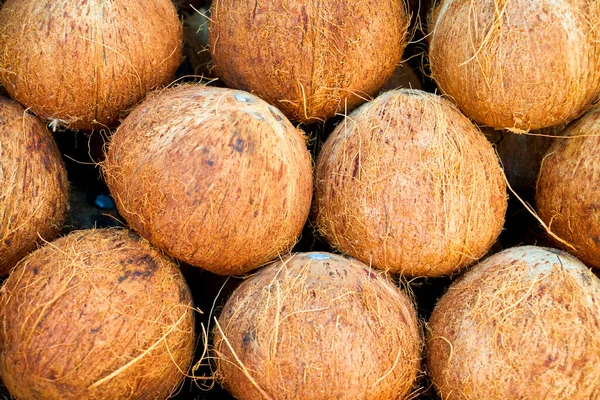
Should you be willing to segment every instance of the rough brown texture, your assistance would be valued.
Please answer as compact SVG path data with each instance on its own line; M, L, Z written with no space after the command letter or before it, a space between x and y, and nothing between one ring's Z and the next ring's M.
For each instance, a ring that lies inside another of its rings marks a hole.
M293 246L307 219L312 196L312 169L310 157L300 130L294 128L281 112L257 97L241 91L203 86L187 85L165 91L150 97L134 110L117 130L110 145L104 170L106 180L121 214L136 231L169 254L186 262L220 274L242 273L266 263Z
M45 246L24 259L10 276L0 291L0 377L15 399L165 399L178 387L191 363L194 345L194 320L191 293L177 266L134 233L121 229L76 231Z
M411 300L380 272L375 272L358 261L327 253L298 253L265 267L238 287L227 302L214 329L217 366L216 376L236 398L247 399L403 399L409 394L419 372L422 344L421 329Z
M119 116L144 97L148 90L170 83L181 61L182 28L171 0L8 0L0 12L0 79L12 97L46 120L52 120L54 126L66 126L73 129L89 129L119 124Z
M35 249L37 240L52 240L57 235L63 224L66 216L68 191L67 174L58 149L54 140L44 125L35 117L29 114L16 102L0 97L0 275L6 275L15 264L29 252Z
M530 133L524 134L513 133L505 130L496 130L489 128L482 128L482 130L490 142L496 145L496 149L501 161L507 179L513 190L517 192L534 192L537 178L543 158L555 139L554 137L561 135L565 125L561 125L556 127L546 128L534 131Z
M459 399L483 400L508 399L539 400L574 399L600 399L600 337L597 333L600 326L600 280L577 259L558 250L528 246L508 249L489 258L469 271L451 286L435 307L428 325L427 346L427 366L438 392L444 400Z
M600 29L597 23L600 18L600 3L595 0L442 0L437 6L432 16L429 52L432 75L444 93L452 97L467 116L479 123L496 128L519 130L532 130L566 123L584 113L600 94Z
M600 194L598 190L600 183L600 108L594 108L578 120L569 125L564 131L565 139L557 139L543 160L538 179L536 190L536 206L540 217L556 235L576 248L575 249L564 247L590 266L600 268ZM558 242L557 245L565 246Z
M317 160L314 212L316 224L321 234L336 248L378 268L413 276L436 276L449 274L485 255L502 229L507 203L505 181L494 151L481 132L448 101L438 96L420 91L403 89L384 93L372 102L362 106L340 123L326 141Z
M355 107L377 93L393 73L400 60L408 37L407 32L409 21L404 0L368 0L359 2L342 0L281 0L271 1L215 0L212 5L209 41L217 75L229 86L253 92L279 108L291 119L308 123L322 120Z

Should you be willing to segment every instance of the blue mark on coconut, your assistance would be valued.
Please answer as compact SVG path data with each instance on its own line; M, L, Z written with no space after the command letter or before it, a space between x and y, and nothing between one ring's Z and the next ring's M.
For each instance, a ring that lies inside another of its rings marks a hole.
M332 258L329 255L321 253L311 253L307 255L307 258L315 260L328 260Z
M234 95L235 99L241 102L251 102L251 98L247 96L242 93L235 93Z

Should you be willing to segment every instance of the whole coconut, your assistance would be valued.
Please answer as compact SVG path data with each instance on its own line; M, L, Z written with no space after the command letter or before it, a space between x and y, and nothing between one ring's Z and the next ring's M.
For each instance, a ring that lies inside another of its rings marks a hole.
M76 231L45 246L22 260L0 290L0 376L13 397L20 399L130 399L134 398L165 399L179 386L191 363L194 347L194 318L190 291L178 268L174 263L132 232L112 229Z
M171 0L91 0L87 1L51 0L8 0L0 11L0 79L12 97L41 117L52 122L55 127L60 125L75 129L91 129L96 127L113 126L119 122L119 116L144 97L148 90L170 83L182 58L182 27Z
M404 89L387 92L356 110L340 123L326 141L317 160L314 213L318 229L328 242L339 250L375 267L412 276L437 276L450 274L483 256L492 245L502 229L507 202L505 181L492 147L481 132L448 101L438 96L421 91Z
M532 130L561 124L576 118L588 109L600 93L600 28L597 23L600 18L600 1L589 0L441 0L433 13L430 28L429 55L432 75L443 92L452 97L466 115L480 124L517 131Z
M572 256L553 249L528 246L508 249L489 258L473 268L451 285L446 294L440 299L431 316L427 337L427 366L434 384L442 399L502 400L507 399L597 399L600 394L598 383L600 379L600 337L597 333L600 321L600 280L584 265Z
M302 230L309 213L312 194L312 171L311 160L301 131L293 127L280 111L258 98L245 92L213 87L187 85L164 91L145 100L125 119L112 138L104 167L106 181L121 214L136 231L155 245L176 258L219 274L238 274L260 266L292 248Z
M256 2L241 0L213 0L209 30L209 43L217 74L228 86L253 92L277 107L291 119L307 123L319 121L353 108L376 94L391 76L399 63L408 38L407 32L409 20L404 0L368 0L359 2L340 0L281 0Z
M494 143L502 163L503 168L508 181L514 191L524 193L534 192L537 178L543 158L557 136L561 135L565 125L541 129L527 134L518 134L503 130L496 130L489 128L482 128L482 130L490 142Z
M35 249L37 240L52 240L58 233L64 223L68 202L68 187L66 171L56 144L45 126L36 117L29 114L15 102L0 96L0 275L6 275L15 264L29 252Z
M402 399L407 397L419 373L422 344L420 327L412 301L381 273L375 273L367 266L355 260L327 253L299 253L269 265L240 285L227 302L214 329L214 343L217 363L216 378L238 399Z
M600 108L594 108L578 120L569 125L563 132L564 139L557 139L544 158L539 174L536 191L536 203L538 214L554 234L575 247L573 248L565 247L566 250L571 251L589 266L600 268L600 194L598 190L600 183ZM563 247L564 244L556 242Z

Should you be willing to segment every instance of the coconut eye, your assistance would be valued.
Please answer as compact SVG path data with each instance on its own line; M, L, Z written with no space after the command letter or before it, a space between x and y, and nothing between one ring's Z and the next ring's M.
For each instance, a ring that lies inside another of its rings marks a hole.
M234 95L235 99L239 101L240 102L247 102L247 103L251 102L251 99L243 94L241 93L235 93Z

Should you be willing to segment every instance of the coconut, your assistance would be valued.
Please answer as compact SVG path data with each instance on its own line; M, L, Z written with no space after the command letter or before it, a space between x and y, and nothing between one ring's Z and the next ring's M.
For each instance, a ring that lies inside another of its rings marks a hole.
M251 91L276 106L291 119L307 123L319 121L353 108L375 94L392 75L401 58L408 36L409 17L403 0L369 0L358 2L350 1L284 0L257 2L218 0L213 2L209 27L209 43L217 75L230 87Z
M526 246L508 249L485 260L452 284L445 295L440 299L431 316L427 337L427 366L434 384L443 399L592 399L598 397L598 383L600 379L600 338L597 334L600 322L600 280L583 264L574 257L554 249Z
M114 126L119 122L119 116L144 97L148 90L170 83L181 61L182 27L171 0L99 0L76 2L65 0L8 0L0 12L0 79L12 97L41 117L52 122L54 127L65 126L74 129L91 129L95 127Z
M181 260L219 274L233 274L242 273L266 263L292 247L302 230L309 213L312 194L312 171L311 160L301 131L293 127L280 111L250 93L228 89L193 85L184 85L149 97L127 117L112 138L104 167L106 181L121 214L136 231L169 254Z
M504 130L496 130L489 128L482 127L482 130L490 142L494 143L503 166L506 177L513 190L517 192L534 192L537 178L543 158L557 136L560 136L565 125L564 125L537 130L527 134L519 134Z
M563 133L564 139L557 139L544 158L539 174L536 191L536 204L539 215L553 233L573 247L557 242L557 244L572 252L589 266L600 268L600 195L597 190L600 184L600 108L596 107L566 128Z
M166 399L180 384L191 363L194 347L194 318L190 291L176 264L133 233L122 229L76 231L41 248L21 261L0 290L0 376L13 397L21 399L123 399L139 398Z
M434 11L430 28L429 55L432 75L443 92L452 97L467 116L481 124L497 128L527 131L561 124L576 118L588 109L600 93L600 29L596 23L600 18L600 2L592 0L442 0Z
M483 256L492 245L502 229L507 203L505 181L493 148L482 133L448 101L438 96L421 91L403 89L387 92L356 110L337 126L325 143L317 160L314 213L318 229L328 242L339 250L375 267L412 276L437 276L450 274Z
M358 261L327 253L315 252L296 254L271 264L249 278L236 289L225 305L214 329L214 343L216 362L216 378L238 399L402 399L409 395L419 372L422 345L420 327L412 301L381 273L376 273Z
M29 114L16 102L0 97L0 275L6 275L15 264L29 252L35 249L37 240L53 240L62 227L66 216L68 193L67 174L57 146L47 128L36 117Z

